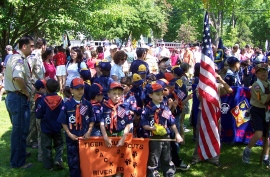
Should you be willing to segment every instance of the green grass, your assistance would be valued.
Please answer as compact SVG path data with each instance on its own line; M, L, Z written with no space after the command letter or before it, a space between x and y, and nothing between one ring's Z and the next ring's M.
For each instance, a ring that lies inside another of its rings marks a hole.
M259 166L259 162L261 151L261 147L257 147L253 148L251 159L251 164L244 164L241 159L242 151L245 145L241 144L237 144L233 145L223 143L222 146L220 159L221 167L215 167L214 165L204 162L197 164L193 166L187 172L177 171L175 176L178 177L245 177L266 177L270 176L270 170L263 166ZM5 107L4 100L0 104L0 157L0 177L64 177L68 176L68 171L67 158L65 152L63 158L65 162L66 169L61 171L56 171L50 172L44 169L41 162L37 162L37 150L29 148L28 150L32 153L31 157L27 159L27 162L31 162L35 165L32 168L24 170L20 169L14 169L10 168L9 164L10 152L10 140L11 126L9 117ZM192 140L192 133L190 132L185 135L186 144L181 147L180 156L186 163L190 162L194 147L194 143ZM186 119L186 125L188 125L188 121ZM188 114L185 118L188 119ZM190 129L192 127L187 127Z

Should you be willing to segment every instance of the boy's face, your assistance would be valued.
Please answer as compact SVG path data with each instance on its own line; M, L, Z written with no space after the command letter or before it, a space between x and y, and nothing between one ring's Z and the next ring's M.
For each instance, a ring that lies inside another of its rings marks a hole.
M128 85L124 84L122 84L122 86L124 89L123 94L127 94L129 92L130 88Z
M40 88L38 91L44 94L46 93L46 88Z
M263 81L266 81L268 77L268 71L265 69L259 69L256 73L257 78L258 78Z
M102 101L104 97L101 93L100 95L97 95L97 102L102 102Z
M163 61L159 64L159 68L164 70L167 69L167 66L165 62Z
M79 87L81 88L75 89L70 88L71 93L72 93L75 100L81 100L84 93L84 87Z
M149 93L149 97L153 100L151 101L155 104L160 104L163 100L163 91L157 91L159 92L154 92L150 94Z
M146 78L146 74L139 74L142 79L144 80Z
M168 96L170 92L168 87L167 87L163 89L163 94L164 96Z
M236 70L239 71L240 67L240 62L237 62L235 66L236 66Z
M121 100L123 95L123 90L121 89L113 89L108 92L108 96L112 101L114 104L120 103Z

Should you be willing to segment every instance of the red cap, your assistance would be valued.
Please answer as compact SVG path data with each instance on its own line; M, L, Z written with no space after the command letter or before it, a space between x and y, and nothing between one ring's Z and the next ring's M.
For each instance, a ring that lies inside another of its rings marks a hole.
M70 87L73 89L77 89L81 87L84 87L84 81L80 78L76 78L72 80Z
M124 89L120 83L116 82L112 82L110 85L110 90L113 89L117 88Z

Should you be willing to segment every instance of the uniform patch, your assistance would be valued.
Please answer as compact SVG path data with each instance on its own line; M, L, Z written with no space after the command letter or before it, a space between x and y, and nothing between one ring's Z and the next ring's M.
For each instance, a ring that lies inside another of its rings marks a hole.
M123 126L125 124L125 120L122 120L121 123Z
M96 110L96 112L94 113L99 114L100 112L100 110Z
M256 89L260 89L260 87L261 86L257 85L253 88Z
M167 119L169 119L171 115L171 112L166 110L163 111L161 116Z
M20 59L16 62L19 63L24 64L24 61L21 59Z
M65 110L65 106L62 106L61 110Z
M230 80L230 77L226 77L227 80Z
M76 121L76 119L74 115L72 113L71 116L69 118L69 123L75 123Z
M111 118L109 116L105 118L105 124L107 124L107 125L111 123Z
M121 119L122 118L124 117L126 113L125 109L120 106L118 108L118 115Z
M86 106L82 105L80 109L80 114L84 116L88 108L88 106Z
M86 114L85 119L88 120L89 118L88 114L87 116Z

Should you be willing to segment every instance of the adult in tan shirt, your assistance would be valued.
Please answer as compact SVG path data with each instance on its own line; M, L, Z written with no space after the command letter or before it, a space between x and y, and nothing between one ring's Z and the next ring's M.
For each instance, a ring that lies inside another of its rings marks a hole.
M10 166L13 168L28 168L33 165L30 163L26 163L26 138L28 134L29 129L30 115L30 106L29 101L31 97L32 92L31 75L32 75L31 70L26 58L31 54L34 48L34 42L32 37L28 36L25 36L18 40L19 45L19 49L17 53L12 55L9 59L6 66L5 75L5 89L7 90L6 105L11 121L12 125L11 142L11 151Z

